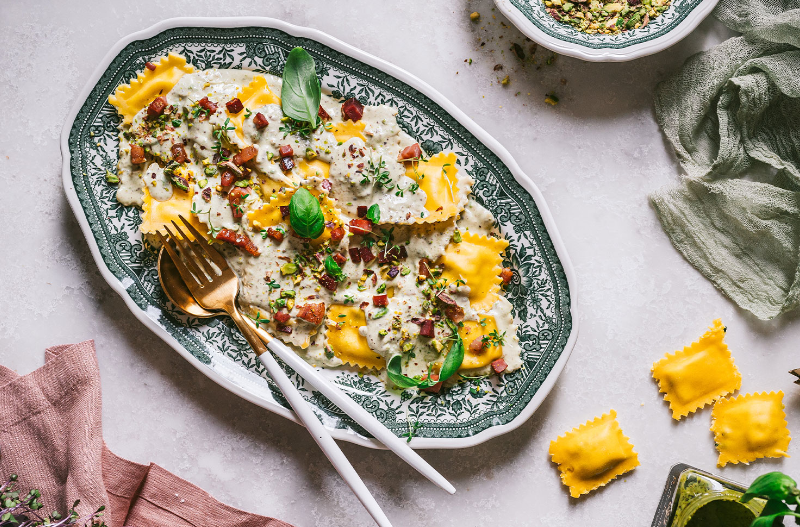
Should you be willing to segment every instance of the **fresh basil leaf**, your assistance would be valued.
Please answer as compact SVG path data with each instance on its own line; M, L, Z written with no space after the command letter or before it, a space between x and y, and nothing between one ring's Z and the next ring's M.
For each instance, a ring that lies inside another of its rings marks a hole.
M380 209L378 204L374 204L369 207L365 218L371 220L373 223L378 224L380 220Z
M324 261L324 265L326 272L332 276L337 282L341 282L345 280L345 277L339 264L333 259L331 255L328 255Z
M765 516L761 516L755 519L750 525L750 527L773 527L775 520L781 517L786 516L793 516L796 518L800 517L797 513L794 513L787 509L786 511L773 514Z
M780 472L772 472L762 475L755 479L742 497L740 501L745 503L755 497L763 497L768 499L787 500L795 496L800 495L800 490L797 489L796 482L788 476Z
M398 354L391 357L387 364L387 374L389 378L394 384L403 389L413 387L417 387L421 389L428 388L434 385L447 380L459 369L463 361L464 355L464 348L463 341L457 331L457 327L453 323L448 321L448 323L453 333L455 340L450 349L445 359L438 378L434 381L430 367L427 376L424 380L411 378L402 374L401 361L402 356Z
M421 385L421 381L413 379L402 374L401 362L402 357L399 353L390 358L389 362L387 364L387 374L389 378L394 384L400 388L405 389Z
M295 47L288 55L283 73L283 82L281 96L281 102L283 113L287 116L297 121L310 123L315 128L319 122L318 114L321 97L320 81L317 77L314 60L303 48Z
M290 202L290 223L295 232L299 237L313 239L319 237L324 230L324 217L318 199L306 189L301 187L293 195Z
M454 337L455 339L443 363L439 378L440 381L445 381L458 371L464 359L464 346L463 341L458 333L457 328L452 322L448 321Z

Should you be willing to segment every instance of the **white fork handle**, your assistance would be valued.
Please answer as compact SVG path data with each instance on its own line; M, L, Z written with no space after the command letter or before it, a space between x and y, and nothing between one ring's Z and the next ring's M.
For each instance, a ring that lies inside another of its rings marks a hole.
M332 383L323 377L309 364L276 338L270 338L264 338L268 348L278 356L290 367L304 378L316 389L403 460L436 485L451 494L455 493L456 489L434 468L410 447L407 441L398 437L385 426L381 422ZM262 330L253 327L252 321L249 326L261 335Z
M272 355L268 352L260 355L259 358L309 432L340 475L349 486L378 525L382 527L392 527L390 522L355 470L321 422Z
M258 335L245 321L243 317L235 307L228 312L256 353L300 420L312 436L323 452L375 521L381 527L392 527L390 522L355 470L332 437L272 355L266 348Z

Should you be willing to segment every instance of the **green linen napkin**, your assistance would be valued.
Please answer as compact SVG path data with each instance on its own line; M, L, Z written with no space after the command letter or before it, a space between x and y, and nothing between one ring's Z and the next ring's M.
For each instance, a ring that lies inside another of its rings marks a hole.
M762 319L770 319L800 306L800 105L800 0L721 0L714 14L727 26L743 34L689 58L677 74L656 87L655 115L686 173L678 185L660 190L649 197L668 237L685 258L738 305Z

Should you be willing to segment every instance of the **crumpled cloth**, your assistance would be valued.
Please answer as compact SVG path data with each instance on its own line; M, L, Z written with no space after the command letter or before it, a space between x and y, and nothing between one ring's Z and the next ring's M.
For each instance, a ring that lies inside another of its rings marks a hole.
M728 27L743 34L689 58L677 74L657 86L655 101L656 118L686 173L678 185L662 189L649 197L668 238L687 260L737 304L765 321L798 307L800 303L800 145L800 0L721 0L714 14Z
M154 464L142 465L122 459L108 450L102 439L100 377L92 340L83 343L48 348L44 367L22 377L0 365L0 477L3 481L12 473L18 474L17 490L27 491L37 487L42 493L43 513L48 514L56 509L63 514L79 499L78 513L84 518L105 504L103 520L110 527L127 526L144 527L148 526L275 527L292 527L285 522L244 512L218 502L201 489Z

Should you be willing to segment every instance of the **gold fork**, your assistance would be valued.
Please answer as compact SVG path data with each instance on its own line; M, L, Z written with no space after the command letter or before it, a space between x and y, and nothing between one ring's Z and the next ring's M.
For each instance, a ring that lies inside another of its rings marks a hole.
M181 215L181 220L193 237L189 238L173 220L172 225L180 236L176 236L165 224L168 235L157 233L160 240L198 304L205 309L212 311L224 311L232 318L267 370L301 421L339 473L380 527L391 527L391 524L361 479L316 415L261 340L253 331L239 311L236 304L239 284L238 278L221 255L204 241L204 237Z

